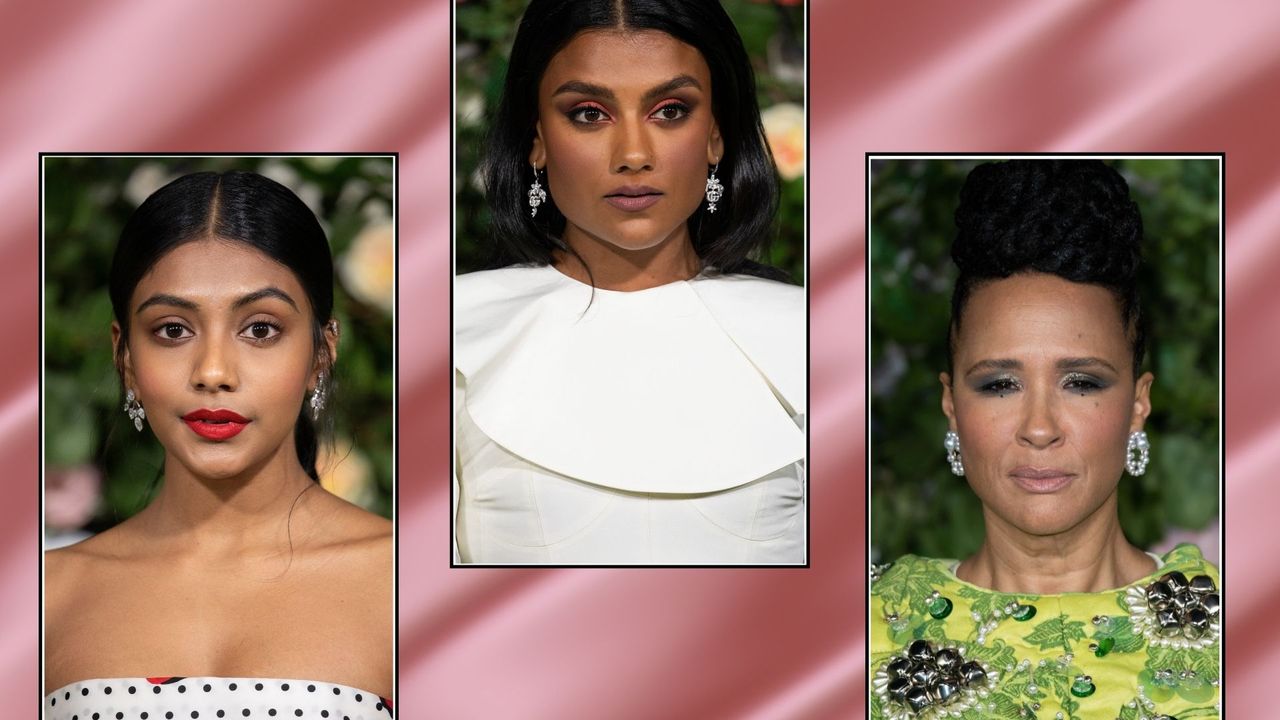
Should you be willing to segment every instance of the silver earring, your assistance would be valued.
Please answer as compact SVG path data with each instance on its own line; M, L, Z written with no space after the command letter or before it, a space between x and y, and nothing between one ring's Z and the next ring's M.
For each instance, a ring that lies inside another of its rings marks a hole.
M1149 462L1150 447L1148 437L1144 431L1134 431L1129 436L1127 446L1125 468L1131 476L1140 476L1144 473Z
M944 447L947 452L946 456L952 472L958 476L964 476L965 472L959 452L960 442L958 434L953 431L947 431L944 437Z
M142 432L143 421L146 417L145 410L137 400L136 396L133 390L129 389L126 394L125 401L123 408L127 415L133 422L135 428L138 432Z
M723 197L724 191L724 186L718 179L716 175L719 163L717 162L713 168L706 182L706 199L708 203L708 211L713 214L717 209L716 203Z
M325 375L321 372L317 378L317 382L316 387L311 396L309 404L313 421L318 421L325 404Z
M528 191L528 203L531 209L531 218L535 218L538 210L538 207L545 202L547 198L547 194L540 184L537 165L533 164L534 180Z

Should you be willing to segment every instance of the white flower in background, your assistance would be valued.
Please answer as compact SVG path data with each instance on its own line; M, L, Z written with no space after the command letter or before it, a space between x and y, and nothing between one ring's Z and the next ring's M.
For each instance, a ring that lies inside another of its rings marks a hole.
M363 453L353 447L350 438L340 438L335 441L332 447L323 444L317 460L317 468L320 473L320 483L323 488L348 501L367 509L371 507L376 497L375 489L373 485L373 472L371 463Z
M101 478L97 469L90 465L82 465L70 468L52 468L47 471L45 485L45 524L50 531L67 531L81 528L91 520L97 509L100 499Z
M478 125L482 122L486 106L483 94L471 92L460 95L456 106L457 121L459 126L470 127Z
M338 196L336 202L338 209L347 210L355 207L371 194L372 189L370 184L362 178L357 177L346 180Z
M258 173L295 191L300 182L300 177L296 170L290 165L278 158L271 158L264 161L258 168Z
M172 178L168 170L163 164L156 162L147 162L137 166L125 183L124 195L135 207L140 205L146 198L169 182Z
M388 219L365 227L353 241L349 249L338 259L338 269L343 285L354 298L367 305L380 308L389 314L393 311L394 289L394 227Z
M283 185L293 191L314 214L320 216L323 194L321 190L316 184L309 182L304 182L295 168L277 157L265 161L258 169L258 173Z
M805 121L803 108L793 103L779 103L764 110L761 114L762 123L780 175L785 180L791 180L803 176L805 167Z
M486 183L484 173L480 167L477 167L473 172L470 178L470 183L473 188L482 194L486 193Z
M362 206L361 213L369 224L382 223L389 222L391 218L390 208L387 202L380 199L371 199Z

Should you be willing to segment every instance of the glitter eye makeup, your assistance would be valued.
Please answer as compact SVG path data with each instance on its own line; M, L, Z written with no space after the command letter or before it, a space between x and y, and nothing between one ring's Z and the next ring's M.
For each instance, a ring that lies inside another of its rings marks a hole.
M1016 391L1022 389L1016 378L1006 377L995 377L993 378L982 378L975 385L974 389L981 394L1003 397Z

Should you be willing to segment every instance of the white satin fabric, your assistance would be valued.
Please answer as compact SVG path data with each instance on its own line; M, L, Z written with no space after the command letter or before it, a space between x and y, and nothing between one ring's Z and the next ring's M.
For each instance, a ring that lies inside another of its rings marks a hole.
M471 564L800 564L805 562L805 301L803 288L745 276L706 276L636 292L597 291L548 267L516 267L459 276L455 284L455 560Z

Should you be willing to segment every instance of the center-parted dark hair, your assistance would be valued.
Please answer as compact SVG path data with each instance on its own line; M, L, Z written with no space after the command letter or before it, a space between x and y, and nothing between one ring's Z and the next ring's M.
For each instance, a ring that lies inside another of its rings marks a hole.
M190 241L211 238L240 242L259 251L293 271L305 291L313 312L312 334L315 351L328 363L324 326L332 315L334 282L332 258L326 236L313 212L288 188L255 172L234 171L222 173L202 172L182 176L153 193L136 209L124 227L112 261L109 279L109 294L122 339L117 349L118 365L128 340L130 324L130 300L137 285L159 260L176 247ZM303 407L295 426L295 445L300 462L312 480L317 480L318 433L315 425Z
M1111 291L1116 299L1126 335L1132 342L1134 378L1138 375L1145 351L1145 328L1135 279L1141 259L1142 221L1138 206L1130 197L1128 185L1116 170L1098 160L1069 159L1065 160L1016 160L978 165L970 172L961 190L955 217L957 232L950 253L960 272L953 293L948 337L949 357L954 360L956 337L970 293L984 282L1030 272L1053 274L1069 281L1098 285Z
M784 271L753 261L766 247L774 233L779 191L777 171L764 136L750 61L737 30L718 0L533 0L525 11L512 47L502 98L489 131L483 170L491 217L495 267L520 263L551 264L555 249L566 249L561 241L566 219L550 198L531 219L526 196L534 175L528 159L536 132L539 83L553 56L581 31L595 29L651 30L663 32L697 49L710 67L712 110L725 145L717 174L726 188L718 213L708 213L702 204L688 220L693 247L705 266L727 273L739 273L786 280Z

